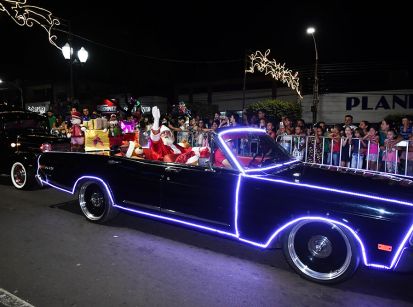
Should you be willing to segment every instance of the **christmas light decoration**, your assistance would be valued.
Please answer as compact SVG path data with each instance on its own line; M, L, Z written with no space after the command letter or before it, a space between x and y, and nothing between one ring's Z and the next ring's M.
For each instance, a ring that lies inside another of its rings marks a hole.
M269 75L276 80L280 81L284 83L298 94L301 99L300 86L299 81L298 72L294 73L290 70L285 68L285 63L281 65L274 60L269 60L267 57L270 52L269 48L264 54L260 51L256 51L256 52L249 55L250 63L250 67L245 71L250 73L254 73L255 68L260 72L264 72L265 75Z
M49 41L52 45L61 50L61 48L56 44L57 36L52 34L53 27L60 25L59 19L53 16L51 12L43 8L26 4L26 0L20 0L15 1L9 0L0 0L0 12L2 11L8 14L17 25L31 27L35 24L37 24L47 31L48 35Z

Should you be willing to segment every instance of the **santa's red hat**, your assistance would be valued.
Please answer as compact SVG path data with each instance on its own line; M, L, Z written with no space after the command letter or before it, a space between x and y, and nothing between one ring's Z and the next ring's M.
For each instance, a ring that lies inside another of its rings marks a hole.
M71 116L74 118L79 118L80 120L81 116L81 113L77 111L73 111L72 113L71 111Z

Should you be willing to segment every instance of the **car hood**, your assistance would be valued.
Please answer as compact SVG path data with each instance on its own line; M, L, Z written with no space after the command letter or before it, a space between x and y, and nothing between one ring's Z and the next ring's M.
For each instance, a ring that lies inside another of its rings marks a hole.
M358 170L333 167L323 167L310 165L302 163L296 163L281 169L266 173L265 177L293 182L299 184L315 186L340 191L344 191L354 193L366 194L377 197L392 199L413 203L412 199L413 191L413 180L403 177L390 174L371 172L364 170Z

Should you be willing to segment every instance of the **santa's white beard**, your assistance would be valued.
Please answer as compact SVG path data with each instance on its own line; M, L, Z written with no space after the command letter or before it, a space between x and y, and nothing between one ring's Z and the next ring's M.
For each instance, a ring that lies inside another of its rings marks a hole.
M171 146L173 144L174 140L172 138L166 137L161 137L164 145L169 146Z

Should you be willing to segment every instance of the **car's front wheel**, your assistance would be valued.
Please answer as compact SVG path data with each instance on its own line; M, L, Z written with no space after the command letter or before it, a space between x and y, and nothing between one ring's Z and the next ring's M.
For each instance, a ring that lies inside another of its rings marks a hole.
M284 236L283 245L283 250L289 264L303 277L309 280L321 283L335 283L343 281L351 276L356 270L359 264L359 252L353 238L345 228L328 221L302 220L291 227L288 233Z
M10 174L11 176L11 180L14 186L18 189L27 189L33 186L35 182L32 170L29 169L26 165L21 162L16 162L12 165Z
M103 184L99 182L90 180L92 181L82 181L79 191L78 197L81 210L84 215L89 221L103 223L113 218L117 215L118 211L113 205L111 198Z

